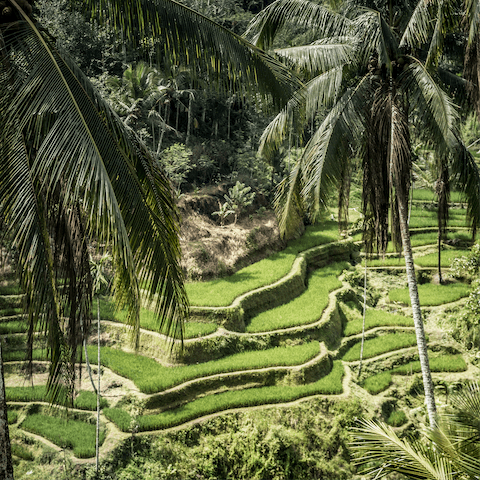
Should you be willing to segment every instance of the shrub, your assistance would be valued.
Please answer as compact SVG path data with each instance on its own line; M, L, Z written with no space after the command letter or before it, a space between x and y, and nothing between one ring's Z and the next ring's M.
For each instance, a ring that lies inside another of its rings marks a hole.
M34 459L34 455L29 450L22 446L12 442L11 446L11 450L13 455L24 460L29 461L33 461Z
M398 427L406 423L407 419L407 418L404 412L402 411L397 410L393 410L387 420L387 424L392 426L394 427Z

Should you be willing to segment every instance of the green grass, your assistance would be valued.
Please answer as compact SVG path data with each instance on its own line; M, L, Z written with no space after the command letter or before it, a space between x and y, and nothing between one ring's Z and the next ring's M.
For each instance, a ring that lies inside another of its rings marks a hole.
M393 410L387 420L387 424L393 427L398 427L406 423L407 419L406 415L403 411L397 410Z
M9 409L8 411L7 409L7 415L8 425L13 424L17 422L19 414L18 411Z
M412 208L409 227L414 228L437 227L438 223L437 212L434 210L426 210L423 208ZM450 209L449 214L448 227L467 227L466 218L466 210L460 210Z
M0 335L3 335L15 333L25 333L27 330L27 325L25 321L21 321L15 320L14 321L4 322L0 322Z
M373 338L365 341L364 345L363 358L366 359L385 353L399 349L409 347L416 345L416 337L414 333L394 333ZM358 342L350 348L344 355L342 359L349 362L359 360L360 356L361 343Z
M320 351L318 342L312 342L299 345L239 353L215 361L176 367L164 367L151 358L124 352L120 350L105 347L101 349L102 364L111 369L116 373L132 380L143 393L155 393L196 378L217 374L276 366L287 366L300 365L315 357ZM90 361L94 364L97 360L96 347L88 347Z
M394 369L382 372L367 378L362 385L370 394L375 395L383 391L389 387L392 381L392 374L403 375L408 375L421 372L420 361L413 361L394 368ZM465 371L467 368L466 362L461 355L444 355L440 356L431 356L429 359L430 368L432 372L456 372Z
M6 308L0 309L0 317L3 317L15 315L19 315L23 313L23 308L15 307L8 307L10 308Z
M342 390L342 380L344 372L341 362L336 361L331 372L326 376L314 383L297 386L275 386L224 392L219 394L206 396L188 403L176 409L163 412L161 414L140 416L137 420L140 431L148 431L173 427L202 416L234 408L249 407L259 405L290 402L303 397L320 394L340 394ZM104 414L123 431L129 431L132 419L128 413L118 409L106 409Z
M273 309L268 310L251 319L246 328L247 333L271 331L283 328L313 323L321 317L323 311L328 304L328 293L342 286L338 278L343 270L349 267L348 262L338 262L326 266L316 271L310 276L308 284L308 289L298 297L286 304Z
M18 295L22 293L22 291L20 287L17 283L11 283L11 284L0 286L0 295Z
M366 390L372 395L375 395L387 389L390 385L392 381L391 371L385 371L369 377L362 383L362 387Z
M47 401L47 390L46 385L37 385L39 386L15 387L6 387L6 400L9 402L42 402ZM93 392L85 391L81 391L74 401L74 408L96 411L96 396ZM105 408L108 407L108 402L105 398L101 398L101 408Z
M426 284L418 285L419 298L421 306L434 306L448 303L456 301L469 295L470 289L468 285L461 283L455 283L453 284L442 285ZM397 302L410 305L410 298L408 288L390 290L389 295L390 301Z
M381 326L413 326L413 319L402 315L398 315L375 309L367 309L365 321L365 326L366 330ZM362 332L363 318L357 319L348 321L344 330L344 335L347 336L355 335Z
M240 270L231 276L206 282L195 282L186 284L186 289L191 305L200 306L226 306L231 304L235 298L245 293L276 282L290 272L294 260L299 253L313 247L338 240L338 224L334 222L326 222L319 225L309 226L302 237L289 243L286 249Z
M127 315L125 310L116 311L113 299L106 297L100 298L100 309L101 319L116 321L125 324ZM217 330L217 325L213 323L199 322L185 322L185 338L195 338L213 333ZM158 331L158 323L154 312L145 308L141 308L140 313L140 324L141 328L152 331ZM94 311L96 311L96 305L94 305Z
M446 267L450 267L451 262L456 258L460 257L466 254L469 250L459 249L450 249L446 250L441 250L441 266ZM424 267L438 267L438 251L433 253L421 256L415 258L415 264Z
M13 455L24 460L29 461L34 461L34 454L24 447L15 443L11 443L11 450Z
M430 202L436 200L436 196L432 190L422 189L413 189L413 201L421 201ZM461 203L459 202L465 201L464 194L461 192L450 192L450 202Z
M405 261L403 257L393 256L388 256L388 257L377 259L367 259L367 267L405 267ZM364 260L362 260L362 265L364 265Z
M19 350L6 351L2 351L3 362L20 361L24 361L26 358L26 353L25 348L23 345ZM40 361L46 360L46 350L39 349L35 349L32 353L33 360Z
M95 456L96 425L76 420L66 420L62 418L49 416L42 414L33 414L28 416L21 424L21 428L27 431L37 434L46 438L62 448L67 448L72 449L74 454L79 458L87 458ZM101 430L100 437L100 444L102 444L105 438L105 432Z
M466 362L461 355L441 355L443 356L430 357L429 360L430 368L432 372L456 372L465 371L467 368ZM421 372L420 361L414 361L397 367L392 370L392 373L402 375L407 375Z

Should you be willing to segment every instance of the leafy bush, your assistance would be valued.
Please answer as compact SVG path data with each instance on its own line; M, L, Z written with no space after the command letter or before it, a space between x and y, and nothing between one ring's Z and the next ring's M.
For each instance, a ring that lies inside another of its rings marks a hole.
M399 410L393 410L387 420L387 424L392 426L394 427L398 427L406 423L407 419L407 418L404 412Z
M11 450L13 455L24 460L29 461L33 461L34 459L34 455L29 450L22 446L16 443L12 443L11 446Z
M18 419L18 415L19 415L17 411L8 409L7 412L8 425L16 423Z

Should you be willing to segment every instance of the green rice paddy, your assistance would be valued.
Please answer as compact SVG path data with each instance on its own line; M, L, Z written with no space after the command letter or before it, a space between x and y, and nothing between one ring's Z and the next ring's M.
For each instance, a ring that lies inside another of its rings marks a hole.
M191 305L200 306L229 306L235 298L245 293L276 282L289 273L296 257L299 253L313 247L338 240L338 224L334 222L326 222L320 225L309 226L302 237L289 243L286 249L240 270L234 274L228 277L205 282L186 283L186 289Z
M338 262L326 266L313 272L309 279L308 288L304 293L288 303L266 311L252 318L246 328L246 332L251 333L269 331L313 323L321 317L323 311L328 304L328 294L342 285L338 277L350 265L346 262Z
M440 285L430 284L426 284L418 285L418 290L421 306L435 306L453 302L469 295L470 289L469 285L461 283L455 283L453 284ZM390 301L410 305L410 298L408 288L401 289L392 289L389 293L389 297Z
M319 342L311 342L300 345L253 351L240 353L209 362L173 367L165 367L151 358L124 352L120 350L102 346L101 352L102 364L121 376L131 379L142 392L149 394L159 392L190 380L212 375L267 367L300 365L310 360L320 353ZM97 361L96 348L88 347L90 360L93 364Z
M199 398L176 409L166 411L156 415L144 415L134 420L140 431L148 431L173 427L202 416L230 409L260 405L290 402L303 397L320 394L340 394L342 390L342 380L344 372L341 362L335 361L331 373L314 383L296 386L275 386L259 388L251 388L243 390L226 392ZM106 409L104 412L105 416L115 423L123 431L129 431L132 424L132 419L128 413L119 409Z

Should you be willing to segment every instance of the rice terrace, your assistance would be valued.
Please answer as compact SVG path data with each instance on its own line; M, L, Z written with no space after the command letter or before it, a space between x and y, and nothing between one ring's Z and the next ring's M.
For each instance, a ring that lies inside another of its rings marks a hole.
M0 480L460 480L480 478L480 0L441 1L401 0L0 0Z
M337 223L329 220L307 228L304 234L285 248L226 277L209 281L188 283L187 288L193 304L191 316L186 326L183 347L152 331L152 312L142 308L139 350L133 352L129 331L122 323L125 317L122 311L116 312L109 297L100 297L102 378L100 456L107 459L124 441L147 434L155 435L191 428L220 416L242 413L257 409L288 408L305 401L359 398L374 412L395 428L405 428L414 418L412 413L422 407L422 392L418 382L420 369L404 272L395 255L379 260L367 260L368 289L365 316L365 341L362 347L363 280L365 268L360 242L352 235L339 238ZM26 323L20 309L21 295L12 276L4 264L2 287L0 332L9 336L2 347L6 377L6 394L15 455L28 464L39 449L63 454L75 464L94 461L96 396L84 367L73 407L67 410L49 405L45 383L47 367L42 336L35 338L33 387L22 379ZM441 400L453 386L478 375L475 359L445 332L445 317L452 316L466 300L470 290L467 284L451 280L441 285L433 283L437 266L428 260L436 252L435 222L412 233L417 269L424 282L418 287L425 310L430 359L435 385L443 388ZM443 244L443 268L448 271L452 259L462 255L470 243L461 226L450 231L449 238L460 238L455 247ZM95 375L97 371L96 326L94 325L87 351ZM362 350L362 371L358 377L361 346ZM382 278L387 272L391 280L382 284Z

